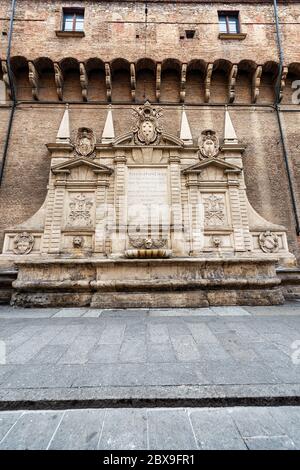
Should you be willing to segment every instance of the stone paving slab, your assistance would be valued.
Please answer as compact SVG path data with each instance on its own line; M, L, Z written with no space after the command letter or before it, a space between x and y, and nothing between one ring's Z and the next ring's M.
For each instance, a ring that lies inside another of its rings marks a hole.
M257 450L291 450L300 449L299 436L299 419L300 407L284 407L192 408L138 408L124 409L120 408L37 411L0 412L0 450L27 449L64 449L145 450L165 449L172 450L224 450ZM258 424L255 424L255 417L258 417ZM291 427L290 422L295 423ZM251 422L247 425L250 417Z
M267 398L268 394L273 401L281 398L293 403L292 399L300 398L300 301L274 307L216 307L201 309L140 309L108 310L79 308L75 309L16 309L0 306L0 344L3 355L0 359L0 406L13 406L14 399L20 407L26 400L38 401L37 397L49 402L53 399L63 402L71 396L84 400L105 400L117 393L123 389L123 400L128 400L131 389L138 399L168 399L166 389L173 400L182 398L182 386L185 390L187 399L197 400L223 397L229 401L241 398ZM206 392L210 386L210 395Z

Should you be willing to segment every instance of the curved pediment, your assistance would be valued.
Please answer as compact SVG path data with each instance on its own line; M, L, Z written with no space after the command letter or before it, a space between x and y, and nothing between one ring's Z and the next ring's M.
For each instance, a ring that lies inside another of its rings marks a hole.
M133 131L128 133L124 134L115 139L113 146L120 146L124 145L135 146L141 146L145 147L146 146L150 147L155 146L173 146L184 147L184 142L179 138L171 134L165 133L161 133L160 140L154 143L148 145L142 142L139 142L135 140Z
M68 160L52 167L51 170L54 174L69 172L71 169L76 168L82 166L86 166L90 168L94 173L101 173L112 174L114 170L110 168L105 165L104 165L83 157L79 157L71 160Z

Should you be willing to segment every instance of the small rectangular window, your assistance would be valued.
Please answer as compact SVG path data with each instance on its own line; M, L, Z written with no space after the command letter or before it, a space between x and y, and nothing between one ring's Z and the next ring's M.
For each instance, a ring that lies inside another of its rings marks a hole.
M63 9L63 31L70 32L78 31L79 32L83 32L84 30L84 9L71 9L65 8L67 9Z
M233 34L237 34L240 33L239 17L239 13L237 12L220 12L218 13L219 21L219 28L221 33Z

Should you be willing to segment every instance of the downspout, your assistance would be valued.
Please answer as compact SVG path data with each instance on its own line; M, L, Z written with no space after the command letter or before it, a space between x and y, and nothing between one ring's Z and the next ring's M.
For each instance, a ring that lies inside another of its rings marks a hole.
M6 162L9 144L11 133L13 120L17 104L16 95L13 77L10 60L11 48L12 36L15 11L16 4L16 0L12 0L11 5L11 9L9 30L7 52L7 58L6 56L8 74L10 83L11 91L11 97L13 102L12 104L5 141L3 154L2 161L0 167L0 185L1 185L3 177L5 164Z
M276 97L275 106L278 122L281 140L283 149L284 159L286 168L290 191L292 204L294 213L296 226L295 227L297 235L300 235L300 224L294 187L292 178L291 167L290 163L287 149L285 136L282 123L279 104L280 102L280 84L282 73L284 60L279 23L278 12L277 0L273 0L276 29L277 44L279 56L279 70L276 85Z

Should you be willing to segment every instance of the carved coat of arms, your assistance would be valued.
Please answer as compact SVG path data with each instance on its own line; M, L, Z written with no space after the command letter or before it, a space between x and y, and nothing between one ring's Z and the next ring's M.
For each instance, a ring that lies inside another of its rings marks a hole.
M225 220L225 214L224 201L221 195L212 194L204 199L204 220L206 226L211 226L222 225Z
M92 224L91 211L93 204L92 200L88 198L83 194L79 194L72 199L69 204L70 210L69 217L69 221L71 225L80 226L89 226Z
M219 152L219 140L214 131L207 129L209 130L204 130L201 134L201 136L198 141L199 147L199 157L200 159L207 158L212 158L217 156Z
M134 140L137 145L142 145L140 144L148 145L156 143L157 144L160 142L162 130L158 123L159 118L162 117L161 108L155 108L147 101L144 105L139 107L138 110L134 110L134 115L136 119L135 125L133 129L134 136Z
M78 129L77 134L75 140L75 146L74 144L76 154L80 156L87 157L94 157L95 155L95 151L96 139L92 130L92 129L87 128L83 127Z
M279 248L279 239L277 235L269 231L260 234L258 239L261 250L266 253L270 253L277 252Z

